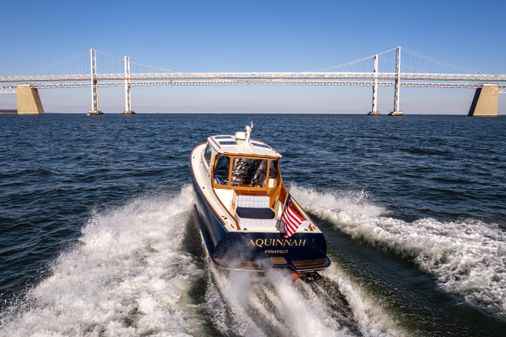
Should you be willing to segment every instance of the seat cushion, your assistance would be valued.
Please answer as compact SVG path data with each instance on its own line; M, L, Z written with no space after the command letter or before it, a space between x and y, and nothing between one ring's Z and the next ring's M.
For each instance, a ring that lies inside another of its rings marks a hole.
M266 208L246 207L237 207L236 212L238 216L242 218L261 219L273 219L275 214L274 213L271 208Z
M257 208L270 208L269 201L270 200L268 196L254 196L242 195L238 195L237 204L238 207Z

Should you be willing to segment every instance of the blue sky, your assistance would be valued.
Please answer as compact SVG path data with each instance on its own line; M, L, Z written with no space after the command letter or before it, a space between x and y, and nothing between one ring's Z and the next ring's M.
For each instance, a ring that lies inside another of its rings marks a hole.
M400 45L423 54L463 67L484 72L506 73L506 26L504 20L506 1L230 1L5 1L0 4L3 32L0 59L0 74L26 73L67 59L92 47L117 56L130 55L132 60L151 65L183 71L306 71L349 61ZM370 88L239 87L170 88L133 88L133 107L140 112L220 112L315 112L366 113L370 108ZM471 90L439 89L403 89L401 96L401 109L407 113L466 113L473 95ZM41 90L45 111L82 112L89 109L89 94L86 89ZM101 109L107 112L121 112L123 102L121 87L100 91ZM393 90L380 87L379 109L386 113L392 110ZM0 107L11 107L16 104L13 95L0 95ZM505 113L505 94L500 98L500 113Z

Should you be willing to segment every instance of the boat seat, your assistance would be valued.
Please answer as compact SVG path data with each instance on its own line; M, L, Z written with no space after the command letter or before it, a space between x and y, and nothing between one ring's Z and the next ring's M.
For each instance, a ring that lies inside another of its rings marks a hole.
M254 196L238 195L236 212L238 216L242 218L259 219L273 219L275 215L274 211L269 207L269 202L270 200L268 196Z
M238 207L251 208L270 208L270 200L269 196L260 196L242 195L238 195L238 200L237 205Z
M250 229L251 230L271 230L276 228L277 221L275 218L275 213L269 206L269 196L256 196L238 195L236 212L239 217L241 227Z
M273 219L275 215L274 211L272 209L268 208L255 208L237 207L236 212L238 216L242 218L261 219Z

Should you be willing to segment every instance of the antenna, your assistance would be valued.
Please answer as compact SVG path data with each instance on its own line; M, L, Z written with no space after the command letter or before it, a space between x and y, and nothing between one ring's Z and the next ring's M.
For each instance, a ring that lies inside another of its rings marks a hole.
M249 142L251 133L252 132L254 125L252 120L250 123L250 124L245 127L246 136L245 138L245 142Z

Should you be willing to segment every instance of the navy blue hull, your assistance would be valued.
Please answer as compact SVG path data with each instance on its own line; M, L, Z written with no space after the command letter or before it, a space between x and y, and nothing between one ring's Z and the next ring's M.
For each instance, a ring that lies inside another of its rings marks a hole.
M259 270L269 266L283 268L290 268L296 271L307 272L323 269L330 265L330 261L326 255L326 242L322 233L297 233L288 239L284 239L280 233L246 232L229 232L222 223L203 197L199 188L194 183L195 197L195 214L210 257L217 266L227 269Z

